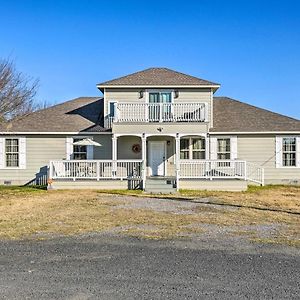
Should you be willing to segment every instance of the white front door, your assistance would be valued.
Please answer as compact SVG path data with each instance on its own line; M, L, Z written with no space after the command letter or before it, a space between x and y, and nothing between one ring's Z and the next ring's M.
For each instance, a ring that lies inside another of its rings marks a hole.
M149 159L150 175L153 176L164 176L165 174L165 159L166 153L165 155L166 143L163 141L150 141L149 144Z

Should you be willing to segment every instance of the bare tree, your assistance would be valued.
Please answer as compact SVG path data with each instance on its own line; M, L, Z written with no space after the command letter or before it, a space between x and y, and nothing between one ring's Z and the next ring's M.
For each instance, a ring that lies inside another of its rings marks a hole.
M35 105L34 98L36 94L38 86L38 80L34 80L31 78L16 70L14 62L10 60L6 59L0 59L0 121L6 121L19 116L26 114L35 110Z

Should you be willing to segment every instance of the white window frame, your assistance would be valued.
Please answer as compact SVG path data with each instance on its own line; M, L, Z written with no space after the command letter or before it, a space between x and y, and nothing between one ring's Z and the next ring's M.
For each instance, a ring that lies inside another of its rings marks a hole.
M295 169L300 168L300 136L296 136L293 135L289 136L276 136L275 139L275 164L276 168L289 169ZM283 139L286 138L295 138L296 142L296 162L295 166L283 166Z
M92 140L93 140L93 136L74 136L70 137L66 137L66 160L74 160L74 144L73 146L74 139L84 139L88 138ZM87 148L87 159L85 160L90 160L94 159L94 146L90 145L91 146L86 146Z
M110 117L111 117L111 111L110 106L111 108L111 103L116 104L114 103L118 103L118 101L114 100L109 100L108 103L107 112L107 116ZM116 118L117 114L117 111L115 111L115 116L114 114L113 118Z
M208 140L204 137L199 136L196 136L192 137L184 137L179 140L188 140L188 150L183 150L186 152L188 152L188 157L187 159L183 158L179 158L182 160L205 160L207 156L207 144L206 140ZM193 149L193 140L198 140L196 139L202 140L200 139L204 139L204 142L205 146L204 150L202 149ZM204 158L202 159L194 159L193 157L193 153L196 152L204 152ZM181 153L181 146L180 148L180 155Z
M232 149L231 144L231 139L229 137L223 138L217 138L217 158L219 160L230 160L231 158L231 151L232 153L231 147ZM222 141L220 140L225 140L229 141L229 151L219 151L219 141ZM221 155L229 155L229 158L219 158L218 156Z
M174 89L146 89L145 91L146 99L146 103L149 103L150 98L150 94L153 93L171 93L171 103L174 103Z
M213 160L218 160L218 140L221 139L229 139L230 141L230 159L225 159L228 160L236 160L238 157L238 147L237 143L238 139L237 136L232 135L232 136L226 135L228 136L210 136L210 159Z
M15 136L11 136L7 137L4 137L0 138L0 149L1 147L0 154L0 169L15 170L26 169L26 139L25 137ZM6 157L6 140L9 140L7 139L11 140L15 139L18 140L18 166L7 166Z

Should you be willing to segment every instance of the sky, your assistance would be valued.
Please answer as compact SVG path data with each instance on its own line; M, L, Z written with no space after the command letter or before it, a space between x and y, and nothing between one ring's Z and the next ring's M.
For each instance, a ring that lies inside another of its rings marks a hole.
M208 0L190 1L153 1L116 1L76 0L71 1L45 0L41 1L27 0L0 0L0 58L14 60L18 70L40 81L37 99L42 103L55 104L81 96L97 96L101 94L95 84L150 67L166 67L221 84L216 96L228 96L261 107L300 119L300 1L263 1L229 1Z

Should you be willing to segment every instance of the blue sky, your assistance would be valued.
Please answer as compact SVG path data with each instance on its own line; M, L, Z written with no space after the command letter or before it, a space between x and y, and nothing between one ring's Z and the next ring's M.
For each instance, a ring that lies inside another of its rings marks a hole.
M152 66L164 66L222 84L217 94L229 96L249 103L295 117L300 119L300 1L242 1L214 1L210 0L188 1L94 1L66 1L34 1L0 0L0 58L14 58L19 70L29 75L40 79L39 100L51 103L58 103L79 96L97 96L100 92L95 88L97 83Z

